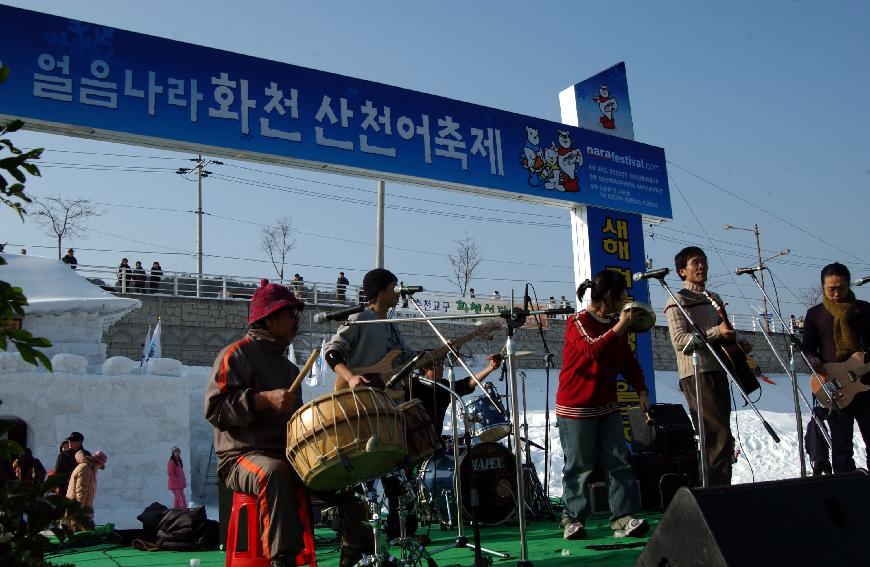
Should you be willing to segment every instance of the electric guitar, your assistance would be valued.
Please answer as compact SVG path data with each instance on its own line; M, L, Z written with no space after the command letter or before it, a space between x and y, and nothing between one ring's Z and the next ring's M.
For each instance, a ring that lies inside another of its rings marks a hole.
M759 389L760 385L753 370L748 363L746 355L737 343L736 337L732 340L724 340L714 344L730 372L747 395ZM720 323L724 323L729 330L734 331L723 306L718 303L712 294L705 290L701 293L710 301L720 318Z
M351 372L355 375L360 375L369 379L373 387L382 388L395 371L395 362L402 353L401 349L392 349L377 362L369 366L358 368L352 368ZM451 339L452 345L457 348L476 337L490 333L502 325L501 319L494 319L481 325L471 332L457 339ZM427 351L425 355L420 358L414 367L419 370L443 359L448 354L448 346L443 346ZM334 389L339 390L347 388L348 384L343 378L336 376Z
M870 385L865 384L859 379L870 371L870 363L864 363L864 352L856 352L851 355L849 359L841 363L830 363L824 364L824 370L818 373L822 381L821 385L812 375L810 379L812 391L817 400L826 408L831 409L831 398L838 409L843 409L849 405L857 394L863 391L870 390Z

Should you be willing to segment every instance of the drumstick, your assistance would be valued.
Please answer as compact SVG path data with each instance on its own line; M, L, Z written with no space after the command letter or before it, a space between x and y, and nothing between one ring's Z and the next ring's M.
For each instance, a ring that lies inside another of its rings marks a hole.
M293 383L289 389L291 393L301 386L302 381L310 370L318 357L321 349L318 347L314 349Z

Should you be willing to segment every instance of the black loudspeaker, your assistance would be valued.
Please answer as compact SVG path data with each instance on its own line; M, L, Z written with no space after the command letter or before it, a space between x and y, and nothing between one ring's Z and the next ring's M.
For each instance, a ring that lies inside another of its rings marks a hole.
M635 453L630 457L640 491L641 504L644 509L651 510L662 510L666 508L680 487L699 487L698 452L671 456L648 453Z
M870 529L870 478L865 470L849 474L700 489L679 489L634 567L707 567L781 565L868 565L867 539Z

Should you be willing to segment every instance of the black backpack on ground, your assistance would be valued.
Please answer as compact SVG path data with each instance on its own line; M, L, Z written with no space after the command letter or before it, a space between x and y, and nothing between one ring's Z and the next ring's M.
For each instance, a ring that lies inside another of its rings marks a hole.
M149 551L164 550L187 551L196 550L213 550L218 548L218 536L219 526L218 522L207 519L205 507L190 509L168 509L157 503L153 503L137 517L142 523L147 536L141 540L134 542L133 547Z

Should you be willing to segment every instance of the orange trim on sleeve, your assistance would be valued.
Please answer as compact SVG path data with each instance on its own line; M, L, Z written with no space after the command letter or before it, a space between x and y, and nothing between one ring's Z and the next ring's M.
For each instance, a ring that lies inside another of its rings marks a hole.
M226 387L227 375L229 371L229 357L245 344L251 341L250 337L246 337L229 346L223 356L217 378L219 392L224 394Z
M266 493L266 487L265 472L257 465L243 456L240 456L237 461L239 465L256 476L259 488L259 492L257 496L258 504L258 514L260 518L262 528L261 535L264 554L265 557L271 557L269 545L269 538L270 518Z

